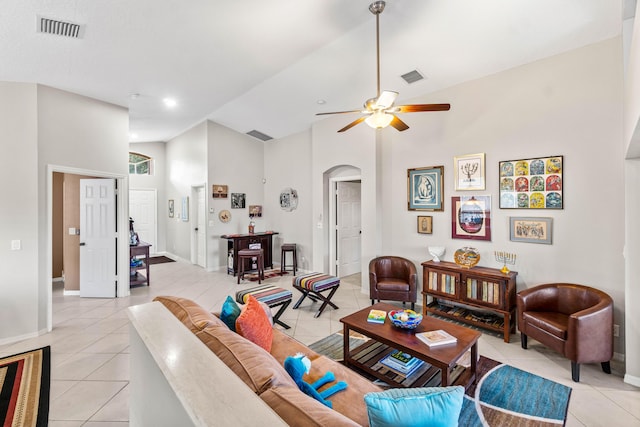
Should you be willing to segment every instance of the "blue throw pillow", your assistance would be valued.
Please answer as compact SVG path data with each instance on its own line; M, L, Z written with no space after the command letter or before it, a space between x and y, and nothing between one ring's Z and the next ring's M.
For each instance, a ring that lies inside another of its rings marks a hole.
M458 419L463 404L464 390L462 386L446 387L411 388L405 389L390 389L385 391L365 394L364 399L367 406L370 427L417 427L421 426L440 427L458 427Z
M233 331L236 332L236 320L241 313L241 309L231 296L228 296L223 304L220 315L220 319Z

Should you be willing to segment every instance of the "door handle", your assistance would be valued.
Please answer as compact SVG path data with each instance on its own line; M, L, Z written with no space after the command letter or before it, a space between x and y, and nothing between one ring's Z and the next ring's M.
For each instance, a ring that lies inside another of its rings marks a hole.
M85 242L81 242L80 241L79 246L84 246L87 244Z
M196 228L193 229L197 232L199 230L197 226Z

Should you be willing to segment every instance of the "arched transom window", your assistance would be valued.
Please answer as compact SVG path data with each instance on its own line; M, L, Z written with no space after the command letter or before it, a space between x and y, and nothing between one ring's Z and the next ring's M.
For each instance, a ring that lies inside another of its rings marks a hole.
M148 156L139 153L131 152L129 154L129 174L146 175L152 175L152 159Z

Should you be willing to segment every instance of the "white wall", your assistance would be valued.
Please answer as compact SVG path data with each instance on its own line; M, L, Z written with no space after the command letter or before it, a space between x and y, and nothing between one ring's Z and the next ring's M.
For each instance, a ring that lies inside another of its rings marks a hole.
M191 186L206 185L207 179L207 129L206 122L202 122L166 143L166 157L167 161L166 174L166 199L173 199L175 204L175 215L173 219L167 219L166 230L166 251L185 260L191 260L191 234L194 227L194 223L191 214L195 205L191 195ZM189 197L190 209L189 222L181 221L182 203L182 197Z
M276 141L269 141L264 144L264 162L265 174L268 178L265 184L264 217L269 223L271 229L280 233L274 237L274 262L280 263L280 247L282 243L297 243L298 268L304 270L310 270L313 251L311 243L314 224L318 221L312 217L311 164L311 133L307 131ZM281 209L279 201L279 195L282 190L289 187L298 191L298 208L289 212ZM287 263L291 263L290 255Z
M221 235L233 233L248 234L249 216L249 205L263 205L263 217L255 219L255 232L261 232L274 229L271 223L271 213L264 205L264 187L263 180L265 176L264 167L265 158L264 153L264 143L250 136L236 132L222 125L207 121L208 157L208 174L207 199L210 207L214 209L213 213L208 214L209 221L208 234L208 269L216 269L227 266L227 240L220 239ZM213 199L211 186L216 184L228 185L229 197L225 199ZM231 209L231 193L244 193L246 197L246 204L244 209ZM227 223L222 223L218 218L219 212L225 209L229 210L231 214L231 220Z
M3 202L3 208L0 213L0 268L3 278L0 285L0 343L7 342L35 334L40 328L38 305L38 269L33 267L39 263L38 235L38 182L37 139L37 85L0 82L0 144L3 154L0 160L0 178L3 183L0 187L0 198ZM22 249L18 251L11 251L11 240L20 240Z
M167 173L166 172L166 157L165 153L166 145L164 142L147 142L143 143L133 143L129 145L129 151L136 152L153 158L153 171L152 175L129 175L129 189L155 189L157 193L157 236L156 247L152 249L154 252L161 253L166 251L166 234L164 231L169 220L168 215L168 197L166 197L165 185Z

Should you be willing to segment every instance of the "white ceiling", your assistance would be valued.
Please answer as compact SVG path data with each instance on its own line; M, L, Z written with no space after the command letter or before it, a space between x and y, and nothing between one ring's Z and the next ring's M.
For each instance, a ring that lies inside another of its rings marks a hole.
M138 141L166 141L207 118L241 132L257 130L277 139L309 128L317 112L358 109L365 99L375 96L375 17L367 9L372 0L50 0L0 0L0 81L37 82L127 107L130 111L130 129ZM620 35L624 0L389 0L380 18L382 89L400 91L399 102L425 95L424 102L448 102L428 97L429 93L463 82ZM80 40L36 33L36 15L77 23L86 26ZM417 68L427 79L408 86L399 76ZM161 100L169 96L177 99L177 108L167 109ZM410 116L402 118L411 126ZM345 115L345 124L352 120Z

